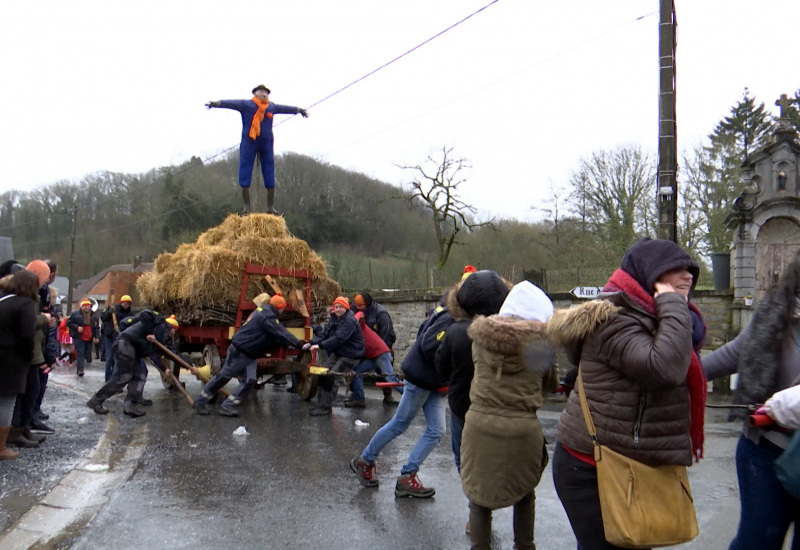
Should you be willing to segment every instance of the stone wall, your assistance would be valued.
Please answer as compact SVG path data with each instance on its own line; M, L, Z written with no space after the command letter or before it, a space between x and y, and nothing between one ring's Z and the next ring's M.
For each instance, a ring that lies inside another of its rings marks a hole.
M705 349L710 351L719 347L734 337L749 320L753 309L733 303L733 290L701 290L693 293L693 300L704 316L708 329ZM386 308L392 318L397 338L394 348L395 354L395 365L397 369L416 338L416 332L425 318L425 312L437 305L440 295L428 291L406 292L402 295L388 295L382 296L377 293L373 294L374 298ZM567 308L584 301L566 293L549 295L557 309ZM570 367L565 358L561 357L559 361L559 368L562 374Z

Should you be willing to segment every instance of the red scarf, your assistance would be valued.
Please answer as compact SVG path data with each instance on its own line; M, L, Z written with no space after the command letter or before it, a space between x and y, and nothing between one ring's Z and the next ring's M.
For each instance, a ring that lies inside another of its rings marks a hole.
M259 106L253 118L249 132L249 137L254 140L259 137L261 131L261 127L265 114L266 110L269 105L269 101L260 99L260 98L254 96L251 100ZM272 113L266 113L267 118L272 118Z
M703 457L705 404L706 400L706 379L696 350L693 350L687 375L687 386L690 398L690 433L692 444L692 451L696 461ZM604 291L623 291L647 312L655 316L656 312L654 297L644 290L640 284L630 275L622 269L617 269L609 279ZM700 312L694 304L690 302L687 306L702 319Z

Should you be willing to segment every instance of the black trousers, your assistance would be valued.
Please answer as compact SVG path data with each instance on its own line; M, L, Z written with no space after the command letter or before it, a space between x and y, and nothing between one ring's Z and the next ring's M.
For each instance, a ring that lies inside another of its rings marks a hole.
M561 443L557 443L553 454L552 469L555 488L567 515L578 543L578 550L612 550L621 548L607 542L605 538L599 495L596 467L580 460L565 450Z

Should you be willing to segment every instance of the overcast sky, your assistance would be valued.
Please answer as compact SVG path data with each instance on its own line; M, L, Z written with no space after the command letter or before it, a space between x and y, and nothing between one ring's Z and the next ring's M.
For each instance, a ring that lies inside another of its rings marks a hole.
M185 1L174 0L58 1L6 2L0 22L0 190L29 190L60 180L77 181L96 170L135 173L197 157L209 158L237 144L241 123L237 112L204 109L208 100L249 98L252 87L262 82L272 89L271 102L306 108L491 3L487 0L400 0ZM298 152L398 185L410 177L394 165L420 164L431 151L447 146L472 164L462 198L478 207L481 214L532 220L553 186L565 186L578 160L599 149L639 143L655 160L658 134L658 0L558 0L501 0L396 62L309 110L310 118L277 116L275 153ZM678 134L681 150L698 144L741 97L745 86L776 115L775 99L800 88L795 30L800 10L798 0L676 0L678 28L677 93Z

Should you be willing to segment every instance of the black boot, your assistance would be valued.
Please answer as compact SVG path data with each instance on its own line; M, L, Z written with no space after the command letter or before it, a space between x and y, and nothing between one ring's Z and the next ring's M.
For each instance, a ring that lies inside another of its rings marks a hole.
M274 199L275 189L273 188L271 189L267 189L267 211L266 213L278 216L282 216L283 212L279 212L274 209Z
M246 214L250 212L251 210L250 192L249 187L242 187L242 195L244 204L243 209L243 213Z

